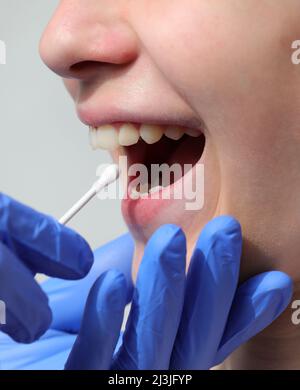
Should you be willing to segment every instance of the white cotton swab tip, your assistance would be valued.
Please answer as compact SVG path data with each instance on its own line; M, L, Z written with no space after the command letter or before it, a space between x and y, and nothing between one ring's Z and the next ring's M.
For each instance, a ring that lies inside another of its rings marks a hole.
M120 170L118 166L113 164L106 168L99 179L95 182L87 193L59 220L59 224L65 225L100 191L117 180L120 174Z

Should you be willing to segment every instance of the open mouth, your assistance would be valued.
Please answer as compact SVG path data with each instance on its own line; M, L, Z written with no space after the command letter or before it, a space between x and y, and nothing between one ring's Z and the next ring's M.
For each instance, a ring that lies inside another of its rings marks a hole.
M200 161L204 151L205 145L205 137L202 129L191 129L175 126L166 126L126 123L128 124L116 123L114 124L90 128L90 142L93 149L105 149L127 157L129 167L144 167L144 178L140 169L129 170L128 181L128 191L138 198L140 194L142 196L153 194L173 185L185 175ZM164 174L163 166L168 174Z

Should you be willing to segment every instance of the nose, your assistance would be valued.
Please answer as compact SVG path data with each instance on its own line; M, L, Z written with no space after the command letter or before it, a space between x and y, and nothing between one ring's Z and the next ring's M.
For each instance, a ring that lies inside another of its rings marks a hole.
M103 64L126 65L133 61L137 58L139 48L138 41L136 34L124 16L124 0L72 0L62 0L47 27L40 42L40 54L42 59L49 68L59 75L66 78L87 80L95 75Z

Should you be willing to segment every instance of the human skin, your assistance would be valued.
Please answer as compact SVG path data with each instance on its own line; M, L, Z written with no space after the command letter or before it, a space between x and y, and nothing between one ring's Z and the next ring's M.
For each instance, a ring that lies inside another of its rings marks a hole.
M176 215L168 210L162 211L154 223L144 226L126 220L136 241L136 249L134 263L136 272L147 240L161 223L176 223L182 227L187 236L189 260L196 239L205 223L215 216L228 214L237 218L242 225L244 243L241 270L241 280L263 271L275 269L287 272L295 281L295 299L299 299L300 215L296 211L300 206L300 68L291 62L291 43L300 38L300 5L299 0L121 0L62 0L41 39L40 51L44 62L55 72L64 78L66 86L75 100L80 115L104 106L112 111L118 109L138 113L143 117L171 117L175 115L196 122L204 122L206 142L205 157L205 204L203 209L187 213L183 211ZM231 368L269 368L300 367L300 348L294 348L300 342L296 327L291 322L291 313L289 309L273 325L238 351L228 363ZM267 346L278 346L277 356L285 357L277 360L272 348ZM80 118L85 120L88 115L84 114Z

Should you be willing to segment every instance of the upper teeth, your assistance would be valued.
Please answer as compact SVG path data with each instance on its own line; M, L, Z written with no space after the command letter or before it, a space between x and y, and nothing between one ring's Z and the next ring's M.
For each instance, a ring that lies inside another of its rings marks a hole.
M164 132L163 131L163 127L155 125L151 125L143 124L140 128L140 135L143 140L148 144L153 144L159 141L162 137Z
M141 137L147 144L153 144L159 141L162 137L164 135L169 138L174 140L178 140L185 134L194 137L198 137L201 135L200 131L193 129L187 129L174 126L169 126L165 127L157 125L142 124L139 129L133 124L128 123L122 125L118 132L117 128L109 124L100 126L96 128L94 127L90 127L90 143L92 148L95 149L115 150L120 146L130 146L137 143Z
M135 126L131 124L125 124L120 127L118 138L119 145L125 146L129 146L137 143L139 140L140 135L139 132Z
M175 140L179 140L183 136L185 132L184 129L183 129L179 127L173 127L171 126L166 129L165 134L168 138Z
M97 131L100 129L90 129L90 143L93 149L101 148L103 149L110 150L114 150L118 148L119 144L119 139L117 131L113 126L109 125L103 125L105 126L101 126L101 131Z

